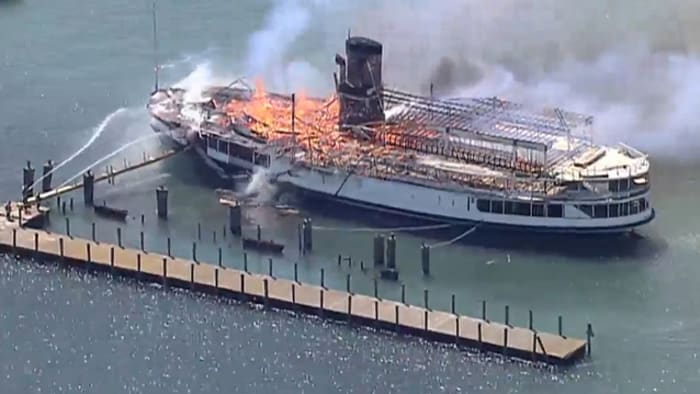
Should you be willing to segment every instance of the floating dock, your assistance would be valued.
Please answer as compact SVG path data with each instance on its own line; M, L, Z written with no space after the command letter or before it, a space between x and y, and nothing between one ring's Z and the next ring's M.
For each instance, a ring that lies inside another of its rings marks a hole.
M587 341L445 312L374 297L335 290L285 279L172 257L54 233L15 226L0 225L0 250L25 256L63 261L87 269L102 270L147 281L209 293L278 308L298 311L359 325L363 325L447 343L453 343L460 347L501 353L506 356L563 365L571 364L586 356Z

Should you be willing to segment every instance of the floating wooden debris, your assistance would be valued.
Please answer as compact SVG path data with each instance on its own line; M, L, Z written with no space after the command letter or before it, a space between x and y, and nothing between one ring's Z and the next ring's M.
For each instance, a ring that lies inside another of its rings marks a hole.
M106 205L106 202L103 202L103 205L98 205L94 206L94 210L96 214L109 218L118 220L125 221L128 214L128 210L110 207Z
M262 252L272 253L277 254L282 254L285 245L274 242L270 240L262 240L251 238L242 238L243 249L253 249Z

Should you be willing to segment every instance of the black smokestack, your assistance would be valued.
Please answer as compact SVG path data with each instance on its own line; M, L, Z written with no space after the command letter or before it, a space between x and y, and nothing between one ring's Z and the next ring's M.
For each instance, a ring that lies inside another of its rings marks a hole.
M340 82L338 86L338 95L340 103L340 128L376 122L384 121L383 101L382 94L383 87L382 76L382 60L383 48L381 43L368 38L355 36L346 39L346 53L347 61L340 56L336 56L336 62L340 68Z

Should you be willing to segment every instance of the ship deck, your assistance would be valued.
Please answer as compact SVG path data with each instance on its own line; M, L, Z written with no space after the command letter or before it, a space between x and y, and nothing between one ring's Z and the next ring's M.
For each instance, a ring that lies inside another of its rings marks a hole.
M533 109L520 104L496 98L452 99L432 99L390 89L383 90L386 122L358 127L342 131L338 128L338 104L334 96L326 100L266 93L259 87L248 92L243 88L229 86L210 90L210 94L216 105L214 112L217 119L226 118L226 122L208 125L200 132L241 145L247 137L233 131L226 123L230 122L266 142L266 150L277 155L285 155L308 166L349 171L372 176L414 178L417 182L449 183L457 187L550 197L562 191L560 183L582 180L583 175L592 171L600 175L627 176L648 171L647 157L635 157L618 148L596 146L588 137L593 120L590 116L554 109ZM626 174L619 173L625 167Z

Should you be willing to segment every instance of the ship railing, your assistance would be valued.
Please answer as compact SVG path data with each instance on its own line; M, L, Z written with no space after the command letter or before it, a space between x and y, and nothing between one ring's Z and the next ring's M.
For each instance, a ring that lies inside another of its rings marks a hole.
M468 174L446 170L426 165L410 164L378 158L358 160L350 167L346 161L338 161L326 156L316 156L312 162L303 157L300 163L310 168L338 168L358 174L385 179L394 179L416 183L425 183L434 187L443 187L447 184L451 184L452 188L458 190L471 189L499 193L503 195L518 194L527 194L544 198L548 195L548 189L554 187L555 183L551 180L531 178L525 179Z
M487 146L448 142L435 138L426 137L419 134L406 134L398 132L385 131L379 137L383 143L401 148L448 158L452 158L462 163L480 164L495 168L505 169L528 173L541 173L544 169L544 165L536 160L526 160L519 157L514 150L508 151Z
M586 190L566 190L562 192L550 194L550 197L555 197L564 198L568 200L584 201L593 200L608 200L610 201L626 199L645 194L649 192L649 187L644 188L637 188L619 192L603 191L597 191L585 189Z

